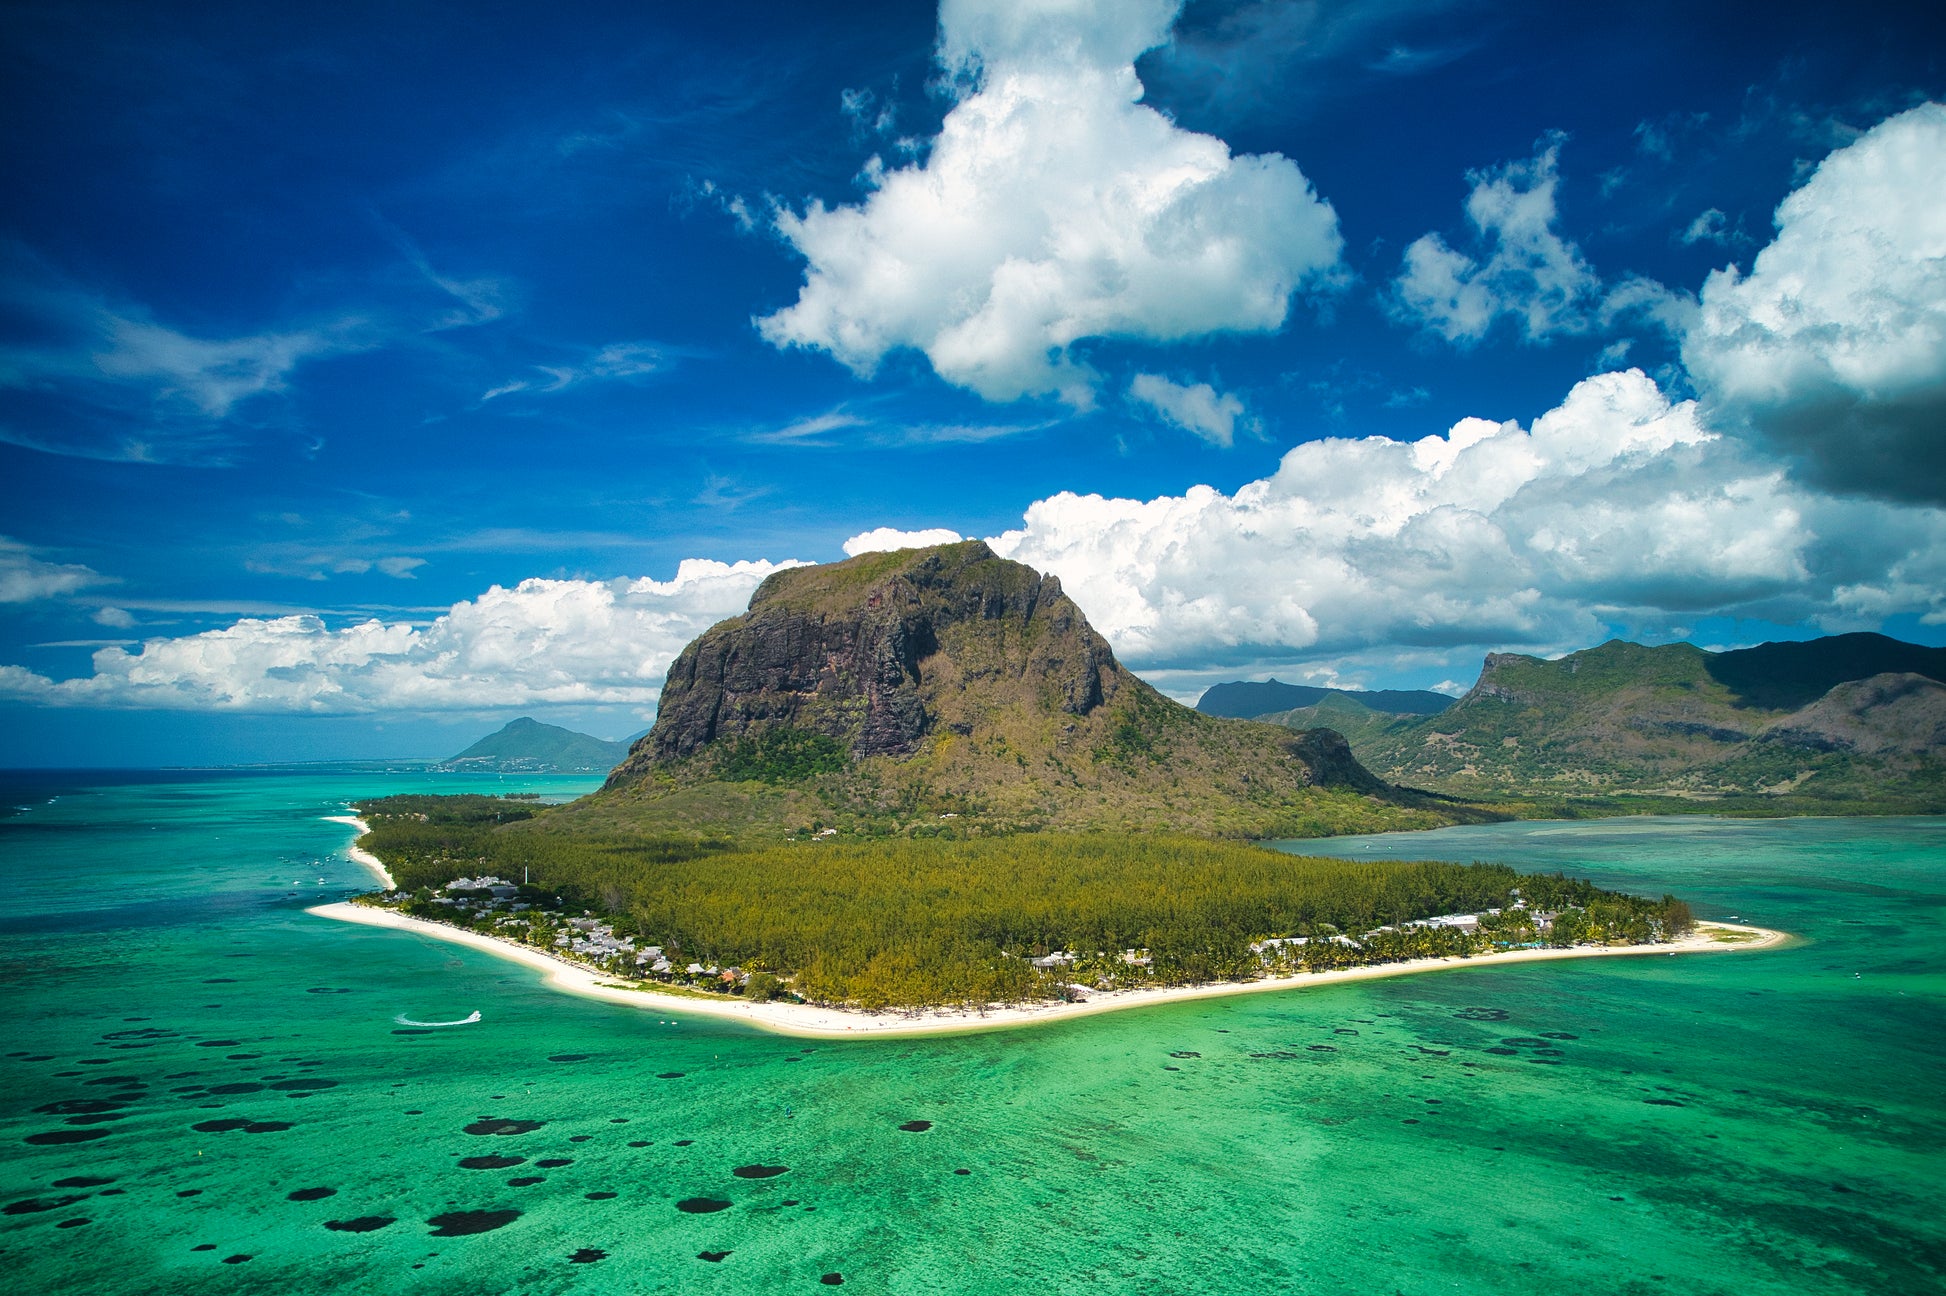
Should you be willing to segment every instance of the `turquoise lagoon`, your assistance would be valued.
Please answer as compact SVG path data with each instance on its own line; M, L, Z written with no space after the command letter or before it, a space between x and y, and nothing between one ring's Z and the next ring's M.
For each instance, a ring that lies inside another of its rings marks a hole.
M1302 845L1333 854L1493 860L1691 900L1705 917L1737 915L1802 937L1784 950L1484 967L1150 1009L1011 1031L917 1039L801 1042L699 1018L586 1002L543 989L534 971L428 938L319 920L304 907L367 887L333 815L358 795L423 789L582 792L590 781L258 770L248 773L0 776L0 847L9 899L1 909L0 1263L18 1292L758 1293L825 1290L914 1293L1914 1293L1940 1290L1946 1261L1946 822L1924 819L1745 821L1682 818L1504 825Z

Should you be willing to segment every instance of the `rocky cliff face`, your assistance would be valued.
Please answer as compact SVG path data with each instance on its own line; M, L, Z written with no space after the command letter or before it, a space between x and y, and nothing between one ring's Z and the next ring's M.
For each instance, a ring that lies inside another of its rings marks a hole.
M669 672L656 724L585 808L585 817L634 830L700 831L764 840L831 829L920 836L1034 830L1170 831L1241 837L1296 836L1452 823L1456 810L1393 790L1361 767L1340 736L1204 715L1169 700L1123 668L1057 582L974 541L777 572L754 593L748 613L716 625L685 649Z
M777 572L758 588L745 615L720 623L686 648L669 670L656 723L610 780L618 784L695 755L716 742L787 728L834 739L853 759L910 755L931 734L945 725L967 734L983 710L1019 702L1086 717L1121 689L1126 674L1055 578L998 557L981 541L972 541L928 550L866 555L845 563Z

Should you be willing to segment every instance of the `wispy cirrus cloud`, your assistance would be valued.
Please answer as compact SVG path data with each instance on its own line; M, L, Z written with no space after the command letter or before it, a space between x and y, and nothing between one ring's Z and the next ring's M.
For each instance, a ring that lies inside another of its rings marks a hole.
M218 465L230 462L243 444L292 422L285 402L302 371L336 358L401 345L420 345L429 334L492 322L503 312L504 285L492 279L460 279L439 273L408 241L400 243L411 272L409 284L381 275L367 286L370 307L309 312L267 329L194 328L164 319L144 304L76 282L21 245L0 244L0 399L0 441L51 454L116 461ZM604 362L619 367L629 358L617 356Z
M534 364L528 368L534 376L513 378L486 391L480 398L483 403L514 394L551 395L591 383L639 380L666 371L673 356L668 348L646 341L613 342L593 349L580 358L570 362Z
M847 407L840 407L774 427L762 427L743 432L739 439L755 444L814 449L855 449L862 446L888 447L957 444L979 444L1022 436L1050 428L1061 420L1051 419L998 424L969 421L902 420L893 415L865 414Z
M54 562L40 556L43 551L8 537L0 536L0 603L23 603L70 594L89 587L106 583L111 579L82 564Z

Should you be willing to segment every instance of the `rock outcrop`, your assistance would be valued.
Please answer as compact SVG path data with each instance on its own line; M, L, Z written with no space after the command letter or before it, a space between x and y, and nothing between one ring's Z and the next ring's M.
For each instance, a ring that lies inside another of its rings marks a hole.
M867 555L844 563L779 571L758 588L745 615L719 623L683 650L668 673L655 724L612 778L619 783L696 755L713 744L784 727L837 741L853 759L908 756L942 724L968 733L979 711L1021 702L1085 717L1117 692L1126 674L1054 577L998 557L980 540L926 550Z
M747 613L717 624L684 649L668 673L657 719L587 809L618 824L696 827L737 835L814 830L837 823L903 833L1044 830L1178 831L1234 836L1300 835L1451 823L1457 811L1393 789L1359 765L1342 737L1328 729L1302 731L1204 715L1164 697L1125 669L1056 580L971 541L776 572L754 593Z

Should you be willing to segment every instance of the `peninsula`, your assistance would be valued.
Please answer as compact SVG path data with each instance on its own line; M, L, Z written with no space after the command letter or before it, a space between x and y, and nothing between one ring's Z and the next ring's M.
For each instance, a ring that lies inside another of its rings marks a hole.
M1359 764L1338 734L1202 715L1168 700L1125 670L1053 579L970 542L777 572L753 595L748 613L718 624L686 648L672 667L656 722L597 794L560 808L485 796L381 798L357 807L370 832L358 842L389 871L388 889L332 916L411 927L560 968L555 983L743 1013L762 1005L773 1022L841 1012L969 1023L1202 994L1500 959L1730 947L1723 939L1695 937L1688 905L1490 865L1308 859L1255 844L1258 839L1435 826L1501 816L1385 783Z

